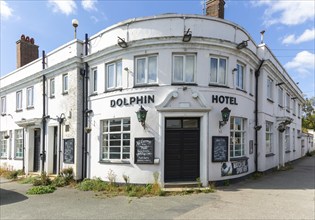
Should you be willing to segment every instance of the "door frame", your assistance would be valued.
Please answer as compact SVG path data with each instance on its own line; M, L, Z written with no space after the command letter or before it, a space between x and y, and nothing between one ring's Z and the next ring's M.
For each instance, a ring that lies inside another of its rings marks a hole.
M159 111L159 138L158 142L160 143L160 153L160 157L162 162L160 164L161 167L160 172L160 182L163 187L165 183L164 181L165 175L164 177L165 168L164 164L165 158L165 119L168 118L199 118L200 128L200 180L203 186L207 186L209 178L209 167L210 165L209 160L209 156L210 148L209 150L210 143L209 136L210 138L209 129L209 109L188 109L195 112L186 111L182 112L174 111Z

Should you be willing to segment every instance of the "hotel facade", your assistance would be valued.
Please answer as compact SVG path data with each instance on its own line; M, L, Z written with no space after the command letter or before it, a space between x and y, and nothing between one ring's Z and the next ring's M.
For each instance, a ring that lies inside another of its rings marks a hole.
M107 28L92 36L86 35L84 41L76 39L47 54L43 50L42 57L29 62L1 78L1 135L0 164L23 170L27 173L44 171L50 174L57 174L64 168L73 167L76 179L99 177L107 181L109 175L114 175L117 182L124 182L123 176L128 176L131 183L144 184L154 182L154 172L159 174L159 183L163 186L168 184L196 182L198 178L205 187L210 182L243 177L257 171L267 171L304 156L306 152L314 150L313 137L302 134L301 123L302 106L304 102L302 92L263 41L257 45L246 31L238 25L223 19L224 7L212 11L225 1L207 1L207 15L195 15L169 14L127 20ZM23 35L16 45L25 44L29 46L27 50L38 50L37 46Z

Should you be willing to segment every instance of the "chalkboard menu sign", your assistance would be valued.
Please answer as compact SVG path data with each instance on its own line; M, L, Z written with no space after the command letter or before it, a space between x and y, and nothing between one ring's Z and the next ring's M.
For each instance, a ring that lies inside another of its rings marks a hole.
M71 164L75 163L74 162L74 140L73 138L71 139L64 139L64 152L63 156L64 160L64 163Z
M153 164L154 162L154 147L155 139L153 138L135 138L135 164Z
M213 136L212 139L212 162L223 162L228 161L228 137L226 136Z

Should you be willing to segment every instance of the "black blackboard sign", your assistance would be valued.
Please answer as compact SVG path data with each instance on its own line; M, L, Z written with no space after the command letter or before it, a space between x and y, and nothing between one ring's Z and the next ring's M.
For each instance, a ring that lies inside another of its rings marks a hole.
M212 139L212 162L223 162L228 161L228 137L226 136L213 136Z
M71 139L64 139L64 147L63 162L69 164L74 164L74 140L73 138Z
M153 164L154 162L154 147L155 139L153 138L135 138L135 164Z

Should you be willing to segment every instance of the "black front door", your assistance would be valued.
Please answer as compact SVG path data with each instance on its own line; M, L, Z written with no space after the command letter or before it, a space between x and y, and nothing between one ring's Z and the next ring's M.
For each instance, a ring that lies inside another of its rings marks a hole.
M56 174L57 172L57 128L59 127L54 127L54 132L53 147L53 174Z
M36 172L40 170L40 129L35 129L34 132L34 158L33 171Z
M165 122L166 126L165 127L165 182L192 181L196 181L197 178L200 177L200 133L199 118L167 118Z

